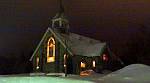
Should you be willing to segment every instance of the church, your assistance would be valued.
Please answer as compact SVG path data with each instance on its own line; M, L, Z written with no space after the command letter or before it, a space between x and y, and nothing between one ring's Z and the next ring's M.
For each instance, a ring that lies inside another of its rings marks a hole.
M62 2L60 2L60 7L58 12L51 20L51 24L46 31L43 36L35 50L32 55L30 59L31 62L32 60L33 68L33 72L53 73L59 73L76 74L80 75L82 71L88 70L92 70L96 72L100 72L107 67L107 65L110 61L112 57L109 52L106 42L102 42L98 40L74 33L73 33L69 31L70 27L69 26L69 22L64 13L64 8L62 4Z

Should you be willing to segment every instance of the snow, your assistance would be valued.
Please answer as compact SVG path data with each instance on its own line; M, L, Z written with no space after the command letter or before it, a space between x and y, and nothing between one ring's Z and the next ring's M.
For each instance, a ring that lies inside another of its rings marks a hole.
M145 65L141 64L133 64L128 66L127 66L122 69L119 70L105 76L96 80L97 82L108 83L113 83L111 82L118 83L150 83L150 66Z
M73 33L69 33L68 35L64 34L61 34L54 30L51 30L51 28L48 29L55 35L56 39L60 40L59 41L64 47L68 47L70 52L72 53L70 54L73 54L78 55L91 57L92 56L100 56L100 52L101 54L103 50L106 45L106 42L102 42L91 38L87 37L77 34ZM66 45L67 43L67 46Z
M44 76L46 77L42 76L35 76L31 77L25 76L2 76L4 77L0 77L0 83L93 83L93 82L82 80L78 80L66 78L52 77Z
M106 71L102 71L102 73L101 74L97 73L93 72L95 71L88 70L83 73L86 73L90 75L81 76L77 75L67 75L67 77L61 77L59 78L66 79L70 79L79 80L91 82L98 83L150 83L150 66L149 66L142 64L132 64L130 65L129 65L121 69L114 72Z
M80 35L74 33L70 33L69 36L70 45L71 49L72 50L74 54L79 55L91 57L92 56L100 56L100 54L102 50L106 44L107 43L103 43L97 40L90 38Z
M106 42L102 42L91 38L87 37L77 34L73 33L69 33L69 35L63 34L58 33L57 31L53 30L50 28L48 28L44 34L44 37L43 35L42 39L38 45L36 49L32 55L30 59L30 62L33 58L33 57L38 50L44 40L50 31L53 34L57 40L63 45L63 47L67 48L67 51L72 55L88 56L89 57L96 56L100 56L103 50L106 45ZM67 47L66 45L67 42Z
M86 70L82 72L86 73L87 74L81 75L70 75L72 74L67 75L67 78L74 79L83 80L90 81L95 83L98 79L112 72L108 70L101 71L103 72L101 73L97 73L92 70Z
M14 75L16 76L0 76L0 83L55 83L53 82L58 83L150 83L150 66L149 66L142 64L131 64L133 65L129 65L121 69L111 73L107 71L105 71L100 74L96 73L93 71L89 70L84 73L86 73L91 74L87 76L71 75L72 74L67 75L67 77L62 76L58 77L51 76L51 74L47 74L47 75L42 73L37 75L38 74L30 74L31 76L27 75L29 76L22 75L24 76Z

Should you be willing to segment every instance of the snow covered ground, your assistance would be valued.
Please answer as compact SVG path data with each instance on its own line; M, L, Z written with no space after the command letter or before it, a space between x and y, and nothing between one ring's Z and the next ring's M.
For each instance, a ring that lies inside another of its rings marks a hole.
M37 74L23 75L0 76L0 83L150 83L150 66L145 65L141 64L133 64L128 66L127 66L121 69L111 73L109 71L105 71L103 74L99 74L92 72L91 71L91 75L87 76L72 75L68 75L67 77L62 76L58 77L54 77L53 74L51 77L51 74L47 74L41 73Z
M10 76L12 77L8 76L7 77L3 76L5 77L0 77L0 83L93 83L93 82L82 80L78 80L66 78L53 77L45 76L35 76L31 77L27 76L29 77L25 76L20 76L22 77L16 76Z
M145 65L141 64L133 64L128 66L127 66L119 70L105 76L96 80L96 82L109 83L150 83L150 66Z

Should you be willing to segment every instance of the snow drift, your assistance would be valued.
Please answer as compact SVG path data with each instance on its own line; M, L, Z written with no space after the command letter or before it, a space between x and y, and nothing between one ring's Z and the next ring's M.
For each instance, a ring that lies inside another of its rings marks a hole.
M113 72L112 73L107 75L103 77L98 79L97 81L99 82L106 83L113 83L111 82L116 83L150 83L150 66L145 65L141 64L134 64L127 66L117 71Z

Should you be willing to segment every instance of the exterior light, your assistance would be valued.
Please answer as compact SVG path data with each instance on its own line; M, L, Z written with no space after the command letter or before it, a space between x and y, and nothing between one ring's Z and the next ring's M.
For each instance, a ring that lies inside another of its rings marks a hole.
M37 66L36 69L39 69L39 66Z
M36 60L36 69L39 69L39 57L37 57Z
M65 78L67 75L67 64L66 66L67 60L67 54L64 54L64 64L65 74Z
M68 55L64 54L64 67L66 67L66 56Z
M66 67L65 63L64 66L65 67Z

